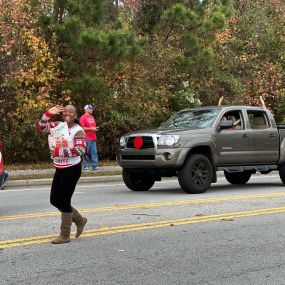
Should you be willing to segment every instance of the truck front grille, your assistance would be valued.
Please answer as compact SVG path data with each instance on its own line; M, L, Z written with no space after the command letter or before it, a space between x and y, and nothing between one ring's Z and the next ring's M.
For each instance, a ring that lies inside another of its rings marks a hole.
M151 136L142 136L143 142L142 148L140 149L153 149L154 147L153 137ZM134 141L135 137L129 137L129 139L127 141L126 147L130 149L134 149L135 148L134 145Z
M153 155L122 155L122 160L155 160L155 156Z

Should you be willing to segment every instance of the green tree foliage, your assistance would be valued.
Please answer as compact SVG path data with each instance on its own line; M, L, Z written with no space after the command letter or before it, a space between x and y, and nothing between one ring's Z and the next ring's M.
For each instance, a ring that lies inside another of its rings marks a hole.
M229 18L233 12L232 1L168 1L162 0L158 1L146 0L141 2L141 8L132 22L138 34L143 36L145 53L141 65L144 75L149 68L155 71L156 76L144 76L145 80L150 84L152 89L164 90L164 95L168 104L165 116L172 112L182 108L190 107L194 107L200 104L200 98L204 102L209 99L204 88L212 80L216 57L214 48L217 34L224 30L228 24ZM151 63L152 67L147 66L149 60ZM216 101L215 97L212 101Z
M37 134L35 127L41 113L52 104L74 103L78 108L80 116L86 103L90 103L96 106L94 114L100 128L98 135L99 158L114 158L120 135L131 130L156 127L172 113L181 109L203 105L215 105L221 96L225 96L224 103L259 105L259 95L264 98L267 106L274 111L276 119L280 121L284 120L285 102L284 71L285 65L284 24L285 6L282 0L135 0L0 0L0 55L1 59L0 72L0 127L6 148L5 152L12 161L28 161L48 159L48 151L41 151L46 145L46 139Z
M0 0L0 55L1 61L0 74L0 111L1 125L0 123L1 137L4 140L5 152L11 161L17 161L24 162L30 160L46 159L48 154L42 152L43 146L46 146L46 141L41 138L36 129L35 124L40 112L52 101L51 99L57 79L58 74L56 58L52 54L45 40L40 34L40 29L37 22L37 18L39 11L29 0Z
M140 33L144 34L148 34L152 36L156 35L156 39L159 39L160 44L166 45L176 49L179 53L177 59L183 66L191 69L196 68L201 64L207 67L213 56L213 52L210 47L215 39L216 33L224 29L227 24L227 19L232 15L232 4L230 0L218 1L199 1L195 0L189 1L143 1L143 5L138 17L137 25Z
M278 103L278 98L284 94L284 54L285 50L284 41L284 12L282 12L282 4L276 6L269 2L260 0L255 2L246 3L246 8L236 11L236 15L232 20L230 27L222 36L217 44L216 49L219 56L219 64L216 71L216 78L222 78L223 81L216 80L217 86L222 86L225 78L227 78L228 91L226 94L228 102L241 102L248 104L259 105L259 96L263 96L269 108L275 113L279 121L283 106Z
M114 21L116 13L115 8L111 1L93 0L83 0L79 1L71 0L55 0L54 5L54 11L50 23L57 36L58 54L62 61L60 66L64 79L60 90L68 90L73 102L80 107L86 102L103 104L108 102L110 93L108 89L108 83L103 76L111 70L119 70L121 61L130 58L139 52L139 47L134 33L131 31L115 27Z
M115 109L118 107L114 98L116 91L111 88L112 81L122 70L124 63L130 60L135 56L140 53L141 49L138 43L135 33L128 28L124 28L118 19L118 10L111 0L83 0L79 1L71 0L55 0L53 12L49 20L44 21L49 25L44 27L46 31L50 29L56 33L57 37L57 53L61 60L60 67L62 79L61 83L58 87L58 100L64 103L69 101L77 106L80 114L82 113L84 104L90 103L96 106L95 116L100 127L99 145L105 145L100 150L102 156L113 156L116 145L113 140L108 140L109 137L119 137L121 133L120 129L125 128L120 119L119 112ZM69 96L64 96L65 102L62 101L63 93Z

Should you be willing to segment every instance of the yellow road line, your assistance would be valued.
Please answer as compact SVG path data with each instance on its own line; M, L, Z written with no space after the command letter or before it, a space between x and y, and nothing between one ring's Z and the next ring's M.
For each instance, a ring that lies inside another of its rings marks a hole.
M169 201L163 202L146 203L142 204L120 205L114 205L105 207L80 209L81 212L86 213L104 212L125 210L132 209L144 209L158 207L185 205L211 203L217 203L221 202L242 200L259 199L266 198L285 197L285 192L278 192L274 193L258 194L247 195L233 196L229 196L213 198L209 198L188 200ZM57 216L58 214L57 210L50 212L44 212L29 214L23 214L7 216L0 216L0 221L21 219L30 218L35 218Z
M274 208L268 208L236 212L223 213L203 216L198 216L178 219L157 221L145 223L137 224L133 224L110 227L104 227L96 229L90 230L85 230L81 237L83 238L99 236L100 235L108 235L113 234L130 232L142 230L157 229L172 226L188 225L191 224L202 223L221 220L242 218L249 217L275 214L280 213L285 213L285 207L278 207ZM17 239L0 241L0 249L24 246L29 245L33 245L46 243L51 241L57 234L52 234L50 235L36 236Z

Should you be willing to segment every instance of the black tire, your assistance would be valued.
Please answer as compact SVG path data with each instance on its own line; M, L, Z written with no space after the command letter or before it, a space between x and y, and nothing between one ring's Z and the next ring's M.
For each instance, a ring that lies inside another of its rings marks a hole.
M281 180L284 185L285 183L285 164L284 164L280 166L279 169L279 175Z
M232 184L240 184L238 185L246 184L249 180L251 177L251 172L247 171L241 172L229 173L231 172L224 171L224 175L227 181Z
M206 192L210 187L213 180L214 171L212 165L210 161L206 156L199 154L193 154L187 159L182 168L178 173L178 180L181 187L183 191L187 193L194 194L200 194Z
M155 181L155 179L150 175L143 174L139 173L132 172L126 169L123 169L122 176L123 174L123 179L125 184L130 190L135 191L146 191L150 189L154 185Z

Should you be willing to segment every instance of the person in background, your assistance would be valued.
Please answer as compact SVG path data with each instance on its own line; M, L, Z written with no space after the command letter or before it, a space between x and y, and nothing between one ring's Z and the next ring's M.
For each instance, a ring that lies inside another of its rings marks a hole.
M2 180L2 184L0 186L0 190L4 189L7 184L8 176L9 176L7 172L5 170L3 173Z
M76 108L72 105L68 105L64 107L57 105L45 112L38 124L38 131L50 134L49 135L49 144L51 157L56 169L52 184L50 196L50 203L61 212L61 220L60 233L58 237L51 242L54 244L60 244L70 242L70 235L72 223L73 221L77 227L76 239L82 234L82 233L87 221L75 208L71 206L71 200L77 183L81 175L81 157L85 152L86 149L85 134L80 125L75 123L77 116ZM63 122L60 121L50 122L51 117L61 114Z
M80 119L80 124L85 132L86 134L86 142L87 146L86 153L83 157L83 167L85 171L90 171L90 163L93 170L99 170L98 163L97 145L96 143L97 137L96 132L98 131L98 127L96 126L96 122L92 114L94 108L92 105L88 104L84 107L85 114L82 115Z
M1 176L0 185L0 190L4 189L7 184L8 176L9 176L7 172L4 169L4 165L2 153L1 153L3 149L3 145L1 141L0 142L0 178Z

